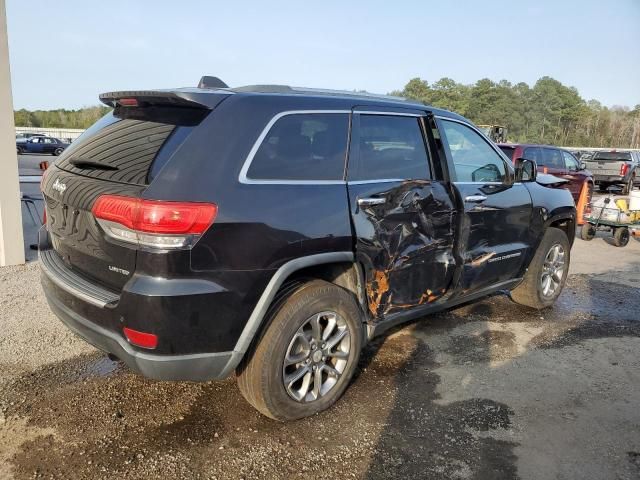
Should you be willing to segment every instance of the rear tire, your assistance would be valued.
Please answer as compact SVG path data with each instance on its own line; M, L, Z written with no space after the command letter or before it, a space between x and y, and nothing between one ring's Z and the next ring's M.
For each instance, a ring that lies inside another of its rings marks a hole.
M617 227L615 229L613 238L614 240L614 245L618 247L622 247L626 246L629 242L630 236L629 231L627 227Z
M596 227L588 223L585 223L581 228L580 234L580 238L586 241L590 241L594 238L596 234Z
M521 284L511 291L511 298L517 303L536 309L541 309L551 307L562 291L567 278L570 261L570 245L567 236L563 231L556 228L551 227L547 229Z
M623 186L621 194L623 195L627 195L633 190L634 186L634 177L632 176L627 183Z
M260 339L251 348L236 371L239 389L247 401L264 415L279 421L288 421L306 417L327 409L335 403L345 391L356 369L363 342L363 327L361 311L353 295L340 287L321 280L314 280L304 284L285 297L278 300L268 315L266 329ZM286 376L294 380L285 381ZM338 343L330 345L338 338Z

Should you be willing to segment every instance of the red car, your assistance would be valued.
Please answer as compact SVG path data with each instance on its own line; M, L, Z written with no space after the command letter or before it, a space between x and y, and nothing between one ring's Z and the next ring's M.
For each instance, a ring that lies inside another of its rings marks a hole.
M586 169L584 164L577 160L575 156L566 150L554 146L527 144L500 144L498 145L508 158L514 161L518 158L523 158L534 160L538 167L538 171L546 173L569 180L567 187L577 204L585 181L589 181L589 199L594 185L592 173Z

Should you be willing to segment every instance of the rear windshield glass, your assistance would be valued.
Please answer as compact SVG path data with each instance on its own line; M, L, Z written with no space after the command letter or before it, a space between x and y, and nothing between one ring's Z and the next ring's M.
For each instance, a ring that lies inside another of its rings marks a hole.
M190 126L177 126L173 124L127 118L118 118L113 113L109 113L86 131L68 147L56 163L59 168L86 176L117 182L142 185L146 185L166 162L194 127Z
M513 160L513 156L515 149L514 147L501 146L499 147L506 156L511 160Z
M598 152L594 154L593 160L608 161L627 161L631 160L631 154L628 152Z

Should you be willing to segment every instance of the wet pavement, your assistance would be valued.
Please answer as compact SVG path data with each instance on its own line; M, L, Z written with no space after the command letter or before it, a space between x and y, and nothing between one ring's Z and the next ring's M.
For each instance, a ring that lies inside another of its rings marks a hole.
M640 268L639 241L624 254L637 260L617 269L598 268L593 274L573 274L555 308L541 312L527 310L501 294L394 330L366 346L356 378L337 405L320 415L285 425L262 417L245 402L232 379L211 383L159 382L141 378L82 343L75 354L57 345L57 336L66 335L53 316L38 314L46 340L38 350L60 351L60 361L34 361L39 352L21 351L25 361L16 365L7 354L0 358L0 478L134 478L478 478L482 479L541 478L640 478ZM41 308L41 293L27 303L15 298L22 293L2 287L0 299L6 311ZM612 266L615 249L596 239L592 244L576 243L577 258L592 250ZM0 277L3 286L19 281L32 282L36 272L32 266L14 270L19 280ZM4 342L0 331L0 351L10 349L19 342Z

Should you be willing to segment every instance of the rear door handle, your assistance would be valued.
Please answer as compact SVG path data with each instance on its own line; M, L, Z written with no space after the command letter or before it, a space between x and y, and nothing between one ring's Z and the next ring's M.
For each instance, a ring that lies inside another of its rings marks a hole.
M487 200L487 197L483 195L470 195L465 197L465 202L470 203L479 203L484 201Z
M381 198L376 198L371 197L367 198L358 198L357 202L358 206L367 206L380 205L385 203L387 199Z

